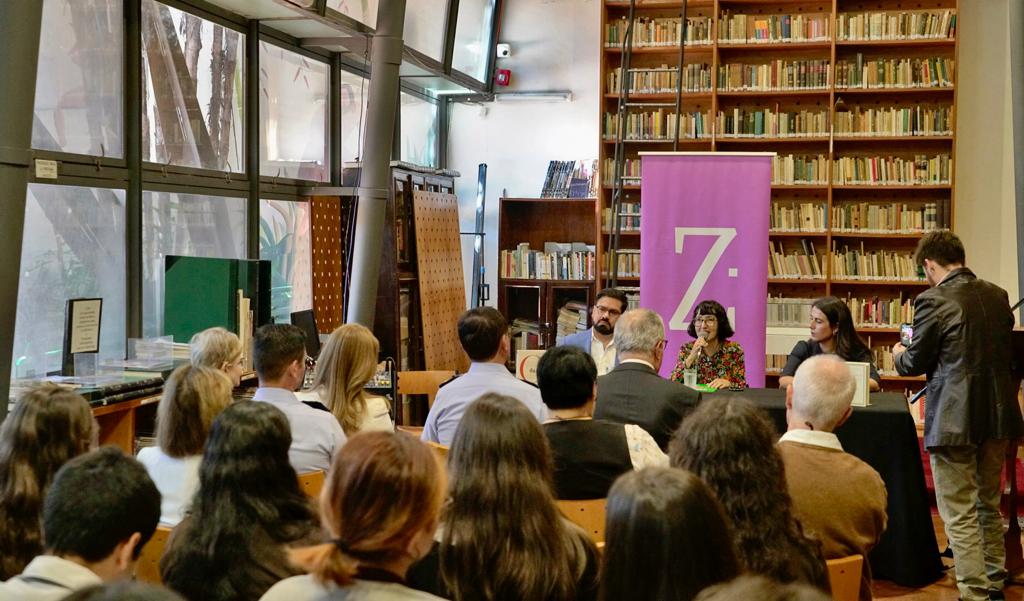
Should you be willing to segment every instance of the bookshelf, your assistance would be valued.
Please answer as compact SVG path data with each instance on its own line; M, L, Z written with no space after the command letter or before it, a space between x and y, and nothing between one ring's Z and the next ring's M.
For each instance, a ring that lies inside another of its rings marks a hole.
M954 225L956 66L959 49L955 23L960 0L690 0L686 3L687 33L681 70L679 66L681 0L636 0L633 51L628 78L630 113L624 121L623 203L631 212L617 217L632 224L623 228L619 249L640 248L640 201L640 151L672 149L677 77L682 74L680 151L774 151L770 238L772 249L769 296L796 301L834 294L865 313L855 314L860 332L880 354L898 340L897 318L912 317L905 309L890 316L889 305L904 307L926 286L909 259L925 230ZM610 248L615 139L624 50L622 44L630 2L622 0L605 0L602 13L600 187L598 202L603 214L598 256L604 260L596 285L604 287L618 259ZM884 375L883 388L903 390L907 380ZM619 285L639 286L637 277L617 277ZM863 307L884 306L885 328L880 316Z

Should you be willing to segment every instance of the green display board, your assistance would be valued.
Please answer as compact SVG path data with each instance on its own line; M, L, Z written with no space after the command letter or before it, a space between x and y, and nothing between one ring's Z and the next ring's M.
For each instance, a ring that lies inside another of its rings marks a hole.
M194 334L207 328L219 326L238 333L238 290L242 290L245 297L250 299L254 328L271 322L270 299L270 262L232 259L202 258L168 255L165 260L164 301L164 335L172 335L176 342L188 342Z

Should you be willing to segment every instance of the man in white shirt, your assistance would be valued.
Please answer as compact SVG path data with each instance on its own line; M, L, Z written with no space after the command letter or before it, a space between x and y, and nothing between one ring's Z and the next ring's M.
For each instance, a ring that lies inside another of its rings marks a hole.
M58 471L46 497L42 520L46 551L32 560L21 574L0 584L0 601L57 601L75 591L108 582L128 579L133 572L141 550L155 531L160 515L160 494L143 466L114 447L108 446L71 460Z
M576 346L591 355L597 367L598 377L607 374L618 364L617 349L614 338L615 325L619 318L628 309L628 300L624 293L614 288L607 288L598 292L594 305L591 310L591 317L593 328L565 337L560 346Z
M547 410L542 401L539 389L514 377L508 370L505 365L510 356L510 340L507 321L496 309L489 307L478 307L463 313L458 322L458 331L461 344L471 360L471 365L467 373L446 384L440 389L428 414L421 439L449 446L463 414L468 406L485 393L494 393L510 396L520 401L542 422L547 418Z
M271 324L260 327L255 333L253 339L253 359L260 386L255 392L253 400L272 404L283 411L288 418L291 427L292 443L289 452L290 463L299 474L329 469L335 451L345 443L346 437L337 419L329 412L313 408L299 400L294 391L302 384L305 373L305 334L296 326L285 324Z

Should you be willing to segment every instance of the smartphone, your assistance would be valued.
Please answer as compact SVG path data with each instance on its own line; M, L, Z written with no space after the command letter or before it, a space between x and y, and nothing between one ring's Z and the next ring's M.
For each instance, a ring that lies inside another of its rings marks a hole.
M906 323L900 324L900 340L901 344L905 347L909 347L912 341L913 333L913 325Z

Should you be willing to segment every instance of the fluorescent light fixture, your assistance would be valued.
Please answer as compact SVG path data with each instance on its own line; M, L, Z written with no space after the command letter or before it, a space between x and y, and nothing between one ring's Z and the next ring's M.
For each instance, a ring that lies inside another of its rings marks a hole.
M571 102L573 98L572 91L524 91L522 92L500 92L494 94L495 101L500 102Z

